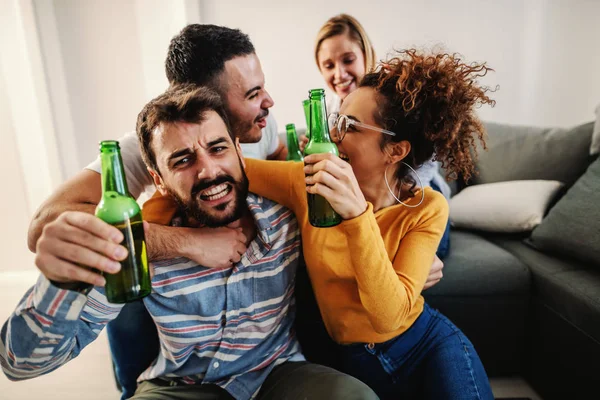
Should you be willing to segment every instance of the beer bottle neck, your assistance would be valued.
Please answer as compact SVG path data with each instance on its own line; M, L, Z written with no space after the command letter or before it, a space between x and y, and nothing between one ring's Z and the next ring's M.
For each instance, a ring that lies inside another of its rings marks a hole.
M290 127L290 125L286 126L287 140L288 153L296 153L300 151L299 149L299 145L296 131L294 126L293 123Z
M327 119L325 101L324 95L315 95L311 94L310 101L310 139L312 142L325 143L330 143L331 141L329 134L329 129Z
M109 191L118 193L124 196L129 196L129 193L126 180L122 161L118 144L106 144L102 141L101 148L101 152L100 156L102 165L102 192L105 193Z
M303 108L305 117L306 125L306 137L310 139L310 99L307 99L303 101Z

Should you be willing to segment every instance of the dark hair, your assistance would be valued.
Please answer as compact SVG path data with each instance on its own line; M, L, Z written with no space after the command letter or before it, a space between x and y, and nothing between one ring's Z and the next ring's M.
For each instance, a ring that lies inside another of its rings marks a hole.
M486 95L492 90L488 87L479 85L477 79L486 75L492 69L483 64L474 63L466 64L458 54L438 53L426 54L413 49L396 52L393 58L381 64L375 72L365 75L360 83L359 87L371 87L377 91L378 113L374 116L377 123L386 129L395 132L397 136L383 135L381 147L390 142L410 141L411 149L404 161L412 167L417 168L435 155L435 161L441 161L448 174L448 178L457 179L459 175L467 182L474 173L474 165L477 155L475 139L478 139L486 149L484 137L485 130L474 110L484 104L495 105L495 101ZM401 165L396 172L396 178L400 181L410 180L408 167Z
M192 24L187 26L177 35L171 39L165 64L166 75L171 85L185 84L206 85L218 90L219 84L215 79L224 71L224 63L238 56L253 54L255 50L248 36L239 30L220 26L203 24Z
M230 129L228 120L219 94L209 88L192 85L179 85L171 88L145 105L137 118L136 130L141 149L142 157L146 165L159 173L155 155L151 147L152 135L155 129L162 124L171 124L179 122L194 123L198 124L203 122L207 111L215 111L224 121L231 139L236 140Z

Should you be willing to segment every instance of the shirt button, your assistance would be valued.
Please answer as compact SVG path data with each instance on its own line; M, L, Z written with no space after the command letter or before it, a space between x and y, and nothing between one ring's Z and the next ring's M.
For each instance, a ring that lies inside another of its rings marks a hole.
M219 368L219 363L215 361L213 364L213 368L215 368L215 369Z
M375 348L375 344L374 343L370 343L367 345L368 349L373 350Z

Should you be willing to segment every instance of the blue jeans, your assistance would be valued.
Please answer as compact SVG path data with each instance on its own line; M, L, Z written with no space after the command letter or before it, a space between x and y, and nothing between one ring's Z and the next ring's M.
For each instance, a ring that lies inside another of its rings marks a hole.
M137 377L157 358L159 351L159 341L156 327L142 300L137 300L125 305L117 318L109 323L106 328L114 366L116 378L122 390L122 400L131 397L137 389Z
M436 254L440 259L444 259L448 255L450 248L450 220L448 220L444 233L437 250ZM440 188L433 182L430 183L431 188L441 193Z
M457 400L478 399L493 400L493 394L484 368L472 344L462 332L442 314L425 304L424 311L410 328L402 334L386 342L378 344L364 344L338 345L341 367L341 371L360 379L371 387L381 399L424 399L441 400L448 399Z

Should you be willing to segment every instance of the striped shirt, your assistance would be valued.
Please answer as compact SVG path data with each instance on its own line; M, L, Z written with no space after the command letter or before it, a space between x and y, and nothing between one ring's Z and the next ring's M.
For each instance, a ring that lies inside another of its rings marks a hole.
M232 267L215 269L201 266L187 259L181 258L154 263L153 292L143 300L157 327L160 340L160 354L138 380L158 378L183 384L209 383L219 385L237 399L254 398L272 368L284 362L304 360L293 330L294 314L294 283L300 248L300 240L297 221L289 209L250 193L247 199L248 207L256 222L257 234L238 264ZM85 346L94 340L107 323L117 317L123 305L108 303L103 288L95 288L87 295L57 288L42 275L24 297L2 329L0 341L0 362L8 379L17 380L31 378L50 372L78 355Z

